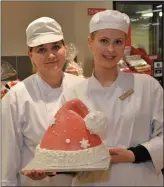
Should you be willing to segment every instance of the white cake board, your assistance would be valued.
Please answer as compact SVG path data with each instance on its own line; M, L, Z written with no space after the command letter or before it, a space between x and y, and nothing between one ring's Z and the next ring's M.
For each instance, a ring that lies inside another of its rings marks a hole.
M72 172L89 171L96 171L107 170L109 168L110 162L110 158L106 158L108 159L105 159L100 162L95 163L88 165L72 167L65 167L49 166L40 166L35 163L37 162L33 162L33 160L24 168L22 169L21 173L22 173L27 170L29 171L30 170L42 170L49 173L56 171L54 172Z

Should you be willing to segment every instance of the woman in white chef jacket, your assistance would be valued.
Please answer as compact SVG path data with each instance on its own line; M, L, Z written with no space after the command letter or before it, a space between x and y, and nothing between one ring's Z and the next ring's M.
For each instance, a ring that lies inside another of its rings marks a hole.
M64 88L68 87L82 80L82 78L62 72L66 57L66 52L64 43L64 39L61 27L54 19L47 17L42 17L35 20L29 24L26 30L28 53L34 69L37 72L16 85L6 94L2 100L2 171L1 186L30 186L37 185L42 186L47 186L51 185L56 186L64 185L69 186L71 183L72 177L67 175L57 175L53 177L49 177L43 172L37 173L33 171L30 175L26 173L27 177L20 174L21 169L33 158L34 154L35 148L39 143L49 125L50 125L54 115L54 108L58 99Z
M89 108L91 110L98 110L104 112L108 117L109 122L106 134L101 137L109 148L109 152L111 157L111 165L109 170L101 172L82 172L75 176L73 180L73 186L143 186L163 186L163 177L161 171L163 167L163 90L159 83L155 79L148 75L142 74L133 74L121 72L116 65L123 56L130 20L127 15L113 10L107 10L98 13L93 16L89 24L90 34L88 40L88 45L92 52L95 66L92 77L80 83L63 93L59 102L59 106L70 99L77 98L81 99Z

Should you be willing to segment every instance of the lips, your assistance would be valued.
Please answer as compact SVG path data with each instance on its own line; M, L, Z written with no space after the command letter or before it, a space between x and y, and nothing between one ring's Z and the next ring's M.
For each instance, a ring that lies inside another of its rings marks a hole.
M111 60L115 58L117 56L111 56L103 55L103 57L109 60Z
M54 64L58 62L59 61L54 61L52 62L48 62L44 64Z

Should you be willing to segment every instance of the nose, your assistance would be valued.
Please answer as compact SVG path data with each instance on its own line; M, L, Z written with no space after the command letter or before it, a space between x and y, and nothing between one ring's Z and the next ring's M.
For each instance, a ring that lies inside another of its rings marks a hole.
M114 44L110 43L108 47L108 51L111 52L115 51L114 50Z
M49 51L48 54L48 61L55 61L57 58L57 54L53 51Z

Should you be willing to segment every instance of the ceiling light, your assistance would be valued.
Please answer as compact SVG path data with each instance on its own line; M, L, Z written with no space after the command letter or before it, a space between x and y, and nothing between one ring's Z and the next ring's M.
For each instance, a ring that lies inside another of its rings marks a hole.
M142 14L141 16L146 17L153 17L153 13L144 13L146 14Z
M162 5L158 5L158 6L155 7L157 8L162 8Z

